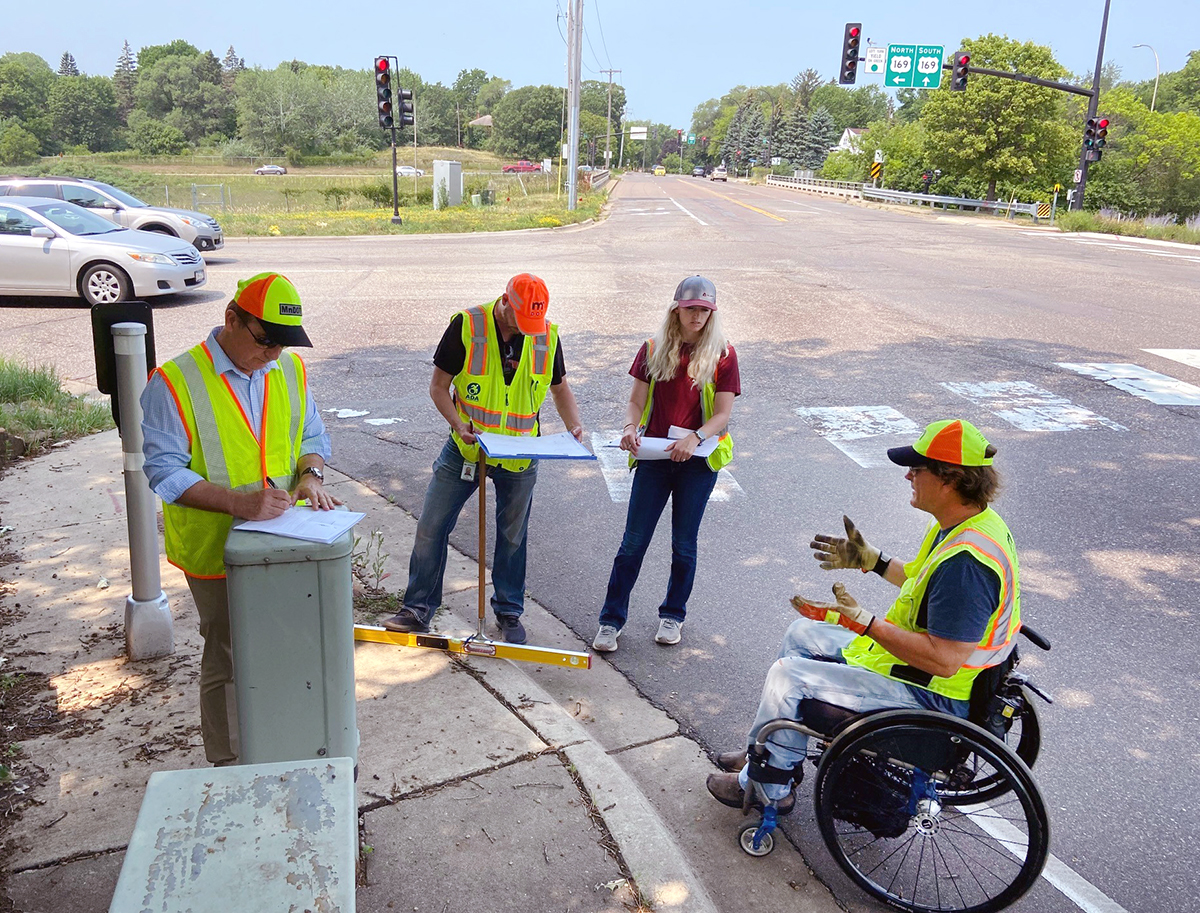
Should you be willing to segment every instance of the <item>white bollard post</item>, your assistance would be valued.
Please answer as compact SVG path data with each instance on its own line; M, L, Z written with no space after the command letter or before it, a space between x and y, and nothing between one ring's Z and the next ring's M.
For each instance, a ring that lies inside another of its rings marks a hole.
M125 620L126 649L131 660L145 660L174 653L173 624L168 600L161 587L155 501L144 472L141 395L146 385L147 369L145 337L147 327L140 323L118 323L111 326L114 342L124 467L132 591L126 601Z

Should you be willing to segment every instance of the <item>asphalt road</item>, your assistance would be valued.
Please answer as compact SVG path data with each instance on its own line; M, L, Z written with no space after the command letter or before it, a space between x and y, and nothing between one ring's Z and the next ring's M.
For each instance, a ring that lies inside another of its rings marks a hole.
M926 518L909 507L904 471L878 462L886 447L916 437L904 428L955 415L975 421L997 446L1006 490L997 505L1020 546L1025 617L1055 643L1049 655L1026 649L1024 666L1058 701L1040 709L1045 742L1035 773L1051 812L1053 853L1071 870L1129 911L1189 910L1199 894L1195 784L1200 781L1200 682L1188 633L1194 630L1200 514L1195 493L1200 405L1158 405L1059 364L1133 364L1200 387L1200 368L1143 350L1200 348L1193 316L1200 257L1180 249L1115 240L1104 243L969 218L866 208L790 191L690 178L631 175L615 189L610 216L600 224L565 230L458 236L233 240L210 262L209 286L155 306L159 358L192 345L214 324L238 279L267 268L286 272L302 291L314 350L306 356L319 406L368 413L344 418L326 413L334 441L333 465L419 512L428 473L446 433L427 396L433 349L453 310L496 297L511 274L528 269L546 278L551 292L550 317L560 324L567 368L589 432L616 433L630 385L626 372L640 342L654 331L679 279L699 271L716 282L721 316L740 357L743 391L734 408L735 460L702 526L700 567L681 646L666 649L652 641L669 562L669 530L664 519L634 594L630 621L611 663L715 752L740 745L783 629L794 615L786 600L795 592L822 596L836 577L818 570L805 547L814 531L837 532L844 511L888 554L912 555ZM590 641L625 515L619 471L607 479L599 464L547 463L540 470L530 535L528 591ZM23 300L0 309L0 352L53 364L82 385L94 381L88 312L72 302ZM850 909L871 909L832 866L804 802L785 828ZM891 588L872 575L843 577L858 600L883 613ZM1014 910L1057 911L1074 907L1044 879ZM469 506L454 536L457 546L474 555L476 519ZM392 555L390 570L402 585L408 556ZM560 428L549 402L543 412L548 431ZM836 407L858 412L856 418L812 412Z

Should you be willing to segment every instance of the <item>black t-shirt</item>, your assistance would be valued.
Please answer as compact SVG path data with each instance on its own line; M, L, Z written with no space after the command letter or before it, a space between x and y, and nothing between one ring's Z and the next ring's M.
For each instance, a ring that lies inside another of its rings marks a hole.
M466 350L462 337L463 315L460 311L454 316L439 343L434 355L434 363L437 368L453 376L462 372L466 362ZM525 336L516 332L506 341L501 334L493 312L493 317L506 386L511 383L523 351ZM560 384L565 374L561 337L556 346L552 375L551 386Z

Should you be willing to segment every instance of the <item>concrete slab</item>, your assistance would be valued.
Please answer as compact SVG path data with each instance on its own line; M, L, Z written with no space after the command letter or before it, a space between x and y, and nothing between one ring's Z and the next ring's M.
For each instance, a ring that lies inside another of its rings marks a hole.
M587 807L575 784L555 756L546 756L483 774L447 788L422 795L365 814L366 886L359 889L357 902L360 913L403 911L429 913L468 910L478 913L504 913L516 909L551 911L625 911L624 902L634 899L616 864L602 845L603 833L588 826Z
M8 878L8 894L16 909L25 913L107 913L118 879L124 856L124 852L115 852L48 868L15 874Z
M701 748L692 740L679 736L615 754L612 758L639 784L677 841L693 870L698 873L722 913L760 913L765 910L833 911L839 907L829 890L812 874L801 856L778 830L775 834L775 850L766 857L752 858L738 847L738 836L743 826L758 821L713 801L705 787L705 778L716 769Z

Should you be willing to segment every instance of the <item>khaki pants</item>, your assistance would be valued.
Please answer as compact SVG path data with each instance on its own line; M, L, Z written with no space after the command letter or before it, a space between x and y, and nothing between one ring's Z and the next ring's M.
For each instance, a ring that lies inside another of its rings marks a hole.
M186 579L197 607L200 621L200 633L204 642L201 665L200 688L201 731L207 760L215 766L235 762L238 755L238 726L227 591L225 579L199 579L186 574Z

